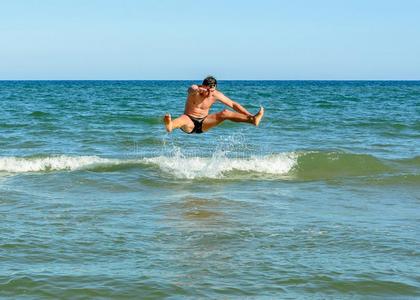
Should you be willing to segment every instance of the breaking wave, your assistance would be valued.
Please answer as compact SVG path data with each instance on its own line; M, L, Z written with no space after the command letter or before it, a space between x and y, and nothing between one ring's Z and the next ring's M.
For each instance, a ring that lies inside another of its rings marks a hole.
M224 176L227 172L236 171L257 174L287 175L295 166L297 161L295 153L284 153L259 157L257 156L245 158L231 158L226 156L222 153L216 153L211 157L185 157L181 155L177 155L172 157L163 156L148 158L144 161L150 163L157 165L161 170L172 174L180 178L194 179L195 178L219 178Z
M175 177L192 179L197 178L215 178L222 177L224 173L234 170L246 172L252 172L272 174L286 174L292 169L296 162L295 154L279 154L270 156L243 158L229 158L221 154L210 157L187 157L177 154L173 156L161 156L137 159L121 159L103 158L96 156L68 156L64 155L44 157L0 157L0 172L17 173L37 172L60 171L90 170L95 171L110 171L119 170L132 167L141 167L147 165L157 166L162 171L174 175Z
M74 156L62 155L42 157L0 157L0 172L15 173L64 171L86 170L98 172L106 172L119 171L131 168L135 168L151 170L162 172L167 176L186 179L243 177L250 178L260 178L264 177L311 180L328 179L343 177L348 177L392 174L397 175L402 172L406 175L418 176L418 157L399 160L386 160L377 158L371 155L363 154L355 154L336 152L290 152L259 156L229 157L223 152L217 152L208 157L186 156L179 152L175 152L174 154L130 159L105 158L97 156ZM404 172L408 165L410 172Z
M74 156L58 155L60 156L38 157L0 157L0 172L20 173L33 172L54 171L69 170L69 171L81 169L91 166L109 164L115 164L119 162L104 158L96 156Z

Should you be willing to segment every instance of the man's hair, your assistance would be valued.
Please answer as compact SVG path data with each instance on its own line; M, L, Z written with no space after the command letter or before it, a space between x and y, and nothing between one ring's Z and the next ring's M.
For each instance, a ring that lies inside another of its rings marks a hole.
M211 88L212 88L216 87L217 83L217 80L212 76L208 76L203 80L202 85L207 86Z

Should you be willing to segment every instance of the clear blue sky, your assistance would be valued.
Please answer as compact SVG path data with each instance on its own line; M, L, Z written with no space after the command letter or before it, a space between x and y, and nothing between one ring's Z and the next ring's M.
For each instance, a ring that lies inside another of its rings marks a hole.
M252 0L216 0L210 1L176 0L0 0L0 79L198 79L208 74L212 74L221 79L420 79L420 0L350 0L346 1L332 0Z

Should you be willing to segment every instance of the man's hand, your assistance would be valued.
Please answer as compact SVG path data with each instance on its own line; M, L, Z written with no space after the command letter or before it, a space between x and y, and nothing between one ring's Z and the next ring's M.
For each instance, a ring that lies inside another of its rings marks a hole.
M199 85L201 86L196 86L198 87L198 91L201 95L206 94L207 96L210 92L210 87Z
M208 87L195 85L193 85L189 88L189 92L192 93L197 93L201 94L208 93Z
M199 94L202 96L207 97L211 94L210 93L215 91L216 90L214 87L210 87L202 85L192 85L188 90L189 93L196 94L198 93Z

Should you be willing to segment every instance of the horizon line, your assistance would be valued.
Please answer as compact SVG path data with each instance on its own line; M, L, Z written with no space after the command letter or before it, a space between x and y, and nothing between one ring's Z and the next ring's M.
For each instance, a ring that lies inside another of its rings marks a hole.
M420 81L420 79L216 79L219 81ZM0 77L0 81L199 81L203 79L1 79Z

